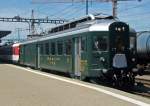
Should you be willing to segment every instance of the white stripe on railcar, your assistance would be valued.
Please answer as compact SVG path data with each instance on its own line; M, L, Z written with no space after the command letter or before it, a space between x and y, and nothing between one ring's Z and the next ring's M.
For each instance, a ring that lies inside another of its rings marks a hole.
M19 55L12 55L12 58L13 62L18 62L19 58Z

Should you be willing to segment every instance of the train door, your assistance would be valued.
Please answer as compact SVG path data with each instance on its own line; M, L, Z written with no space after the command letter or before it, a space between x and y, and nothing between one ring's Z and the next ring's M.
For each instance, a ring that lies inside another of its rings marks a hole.
M40 67L40 45L38 43L36 46L37 50L36 63L36 68L39 69Z
M74 41L74 72L75 76L81 76L80 64L81 58L81 38L79 37L77 38L75 38Z

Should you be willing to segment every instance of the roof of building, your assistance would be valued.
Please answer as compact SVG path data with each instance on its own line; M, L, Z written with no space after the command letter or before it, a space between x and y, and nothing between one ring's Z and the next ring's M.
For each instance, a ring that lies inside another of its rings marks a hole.
M11 33L11 31L1 31L0 29L0 38L4 37Z

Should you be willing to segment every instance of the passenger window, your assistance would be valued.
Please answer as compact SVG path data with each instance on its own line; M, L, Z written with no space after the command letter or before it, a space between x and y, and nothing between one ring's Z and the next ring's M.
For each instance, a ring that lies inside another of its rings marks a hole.
M44 51L43 44L40 44L40 54L41 54L45 53L42 51Z
M93 50L100 51L106 51L107 49L107 39L104 35L103 37L95 36L93 39Z
M86 51L87 47L86 46L86 37L82 37L81 40L81 49L82 51Z
M65 53L66 55L70 55L71 53L71 47L72 43L71 40L67 40L65 43Z
M58 51L57 49L58 55L62 55L63 53L63 42L59 41L58 40L57 45Z
M49 55L49 43L45 43L45 54L48 55Z
M55 47L55 43L53 41L51 44L51 54L54 55L55 55L55 50L56 52Z

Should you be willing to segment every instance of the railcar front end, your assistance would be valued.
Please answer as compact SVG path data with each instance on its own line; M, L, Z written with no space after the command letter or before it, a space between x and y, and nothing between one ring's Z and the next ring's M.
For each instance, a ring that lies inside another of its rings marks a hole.
M130 30L129 26L125 23L121 22L114 22L109 25L109 31L103 32L98 32L92 36L93 41L92 42L92 46L91 68L91 73L94 72L98 75L101 75L98 77L106 78L104 79L108 80L114 84L117 85L121 86L125 84L134 84L134 78L138 71L136 68L136 49L134 44L134 47L131 47L130 42Z

